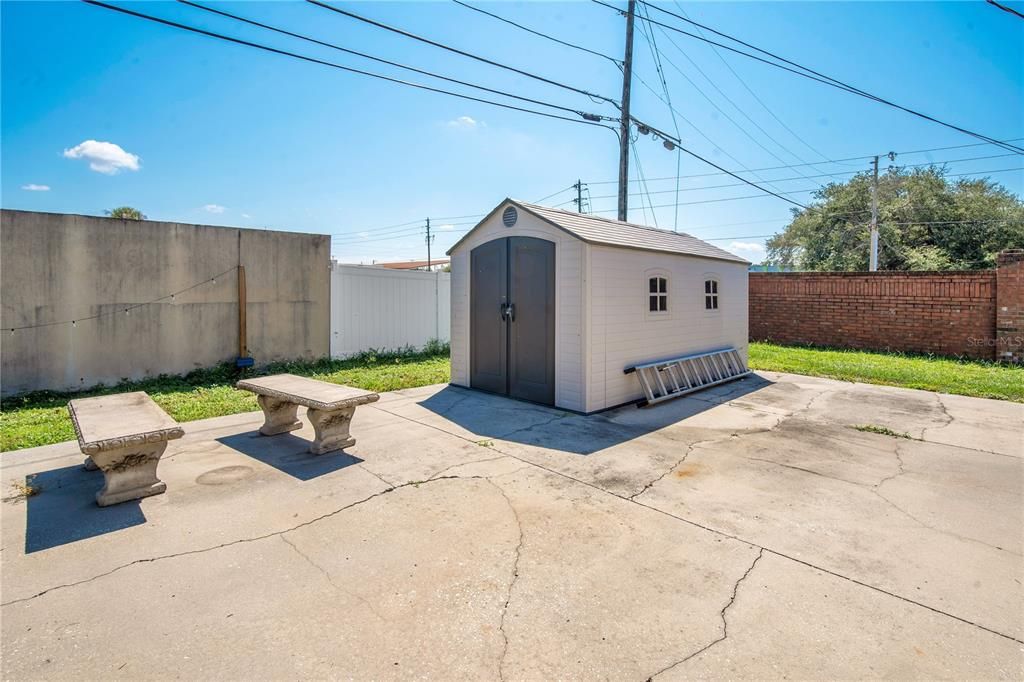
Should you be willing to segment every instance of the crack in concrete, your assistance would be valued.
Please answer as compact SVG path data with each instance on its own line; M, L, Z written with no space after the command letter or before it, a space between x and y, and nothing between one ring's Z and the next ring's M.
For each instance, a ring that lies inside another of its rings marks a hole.
M484 463L498 460L508 457L504 454L497 455L498 456L453 464L442 469L429 477L427 480L432 480L437 477L440 476L453 469L474 464Z
M749 576L764 555L765 549L761 547L758 554L750 565L734 584L730 598L720 611L719 616L722 622L722 634L704 646L672 664L663 668L647 678L647 682L651 682L654 678L681 665L728 638L728 620L726 614L736 601L739 587Z
M552 474L580 484L630 503L636 504L652 511L711 533L753 546L780 557L857 585L930 611L987 632L1024 645L1024 640L902 595L865 582L774 549L768 548L725 531L711 527L645 503L639 500L632 500L627 497L601 487L597 484L574 477L562 472L524 459L508 452L504 452L496 446L494 451L501 452L512 458ZM448 431L440 427L384 410L393 415L469 442L475 441L459 434ZM383 409L374 405L375 409Z
M882 479L872 487L876 494L879 488L885 483L894 479L906 473L905 467L905 463L902 457L901 444L897 442L894 445L894 454L897 460L897 472Z
M279 538L288 545L309 564L320 572L337 592L354 597L370 609L370 611L382 621L388 620L379 613L371 602L361 595L357 593L345 590L338 585L328 571L316 562L291 541L282 533Z
M931 427L924 427L921 432L920 439L924 441L926 432L945 428L952 424L955 420L954 416L949 411L944 402L942 401L940 393L933 393L934 396L942 413L946 420L945 423L939 426Z
M384 478L383 476L375 472L365 465L365 462L360 462L358 466L362 469L376 478L382 482L389 487L394 488L396 484L393 483Z
M817 471L797 466L776 461L770 459L748 456L741 456L743 459L771 464L776 466L794 470L828 479L861 487L866 487L865 485L857 482L842 478L833 476Z
M517 510L508 496L505 490L492 481L485 479L491 485L502 495L514 517L518 531L519 537L515 552L515 558L513 563L511 575L506 595L506 599L502 608L499 624L499 631L502 635L503 643L502 651L498 663L498 675L500 680L504 680L504 666L509 646L508 636L505 630L505 622L514 587L519 577L519 567L524 541L522 523Z
M554 422L564 419L571 415L567 413L561 413L543 422L539 422L534 424L516 429L502 435L490 436L501 440L508 440L511 435L525 433L541 427L547 426Z
M669 475L685 462L688 456L699 446L724 440L732 437L732 433L724 438L701 440L688 444L686 450L681 458L667 470L659 476L645 485L640 490L625 498L632 501Z
M405 483L382 490L309 520L303 522L289 528L258 536L239 539L204 548L133 560L91 577L73 582L56 585L32 595L0 603L0 608L33 600L56 590L74 587L103 578L135 565L155 562L169 559L201 554L236 545L260 541L285 534L314 524L382 496L403 488L443 480L457 479L461 480L478 479L487 480L480 476L445 476L433 478L429 481L417 481Z
M460 395L456 394L458 397L446 408L440 412L434 412L439 416L445 416L455 409L459 405L470 397L471 394L467 392Z
M1012 550L988 543L979 539L962 535L953 531L933 526L907 510L901 507L894 501L883 494L880 489L885 484L906 473L905 463L902 457L901 444L896 442L894 451L897 461L898 468L897 472L880 480L870 488L871 492L889 505L921 526L935 532L957 538L963 541L976 543L989 548L1009 553L1018 556L1022 555Z

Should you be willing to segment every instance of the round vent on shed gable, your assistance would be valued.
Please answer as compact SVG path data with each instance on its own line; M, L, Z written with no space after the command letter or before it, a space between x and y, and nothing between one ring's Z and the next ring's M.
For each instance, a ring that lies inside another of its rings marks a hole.
M503 224L507 227L512 227L517 222L518 216L517 209L513 206L509 206L503 211L502 220Z

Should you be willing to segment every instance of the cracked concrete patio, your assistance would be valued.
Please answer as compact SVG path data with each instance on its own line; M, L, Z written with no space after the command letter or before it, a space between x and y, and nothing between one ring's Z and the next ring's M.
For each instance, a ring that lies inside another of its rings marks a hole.
M1020 679L1024 673L1024 540L1024 405L765 372L643 411L630 406L588 418L452 387L436 386L391 393L357 411L352 430L359 443L342 454L314 457L305 452L312 428L269 438L257 437L258 412L187 423L185 439L171 443L159 468L168 493L101 510L92 502L102 474L84 471L75 442L9 453L1 459L4 491L31 476L42 492L2 503L2 678L442 678L446 679L923 678ZM854 430L856 424L874 424L910 434L909 440Z

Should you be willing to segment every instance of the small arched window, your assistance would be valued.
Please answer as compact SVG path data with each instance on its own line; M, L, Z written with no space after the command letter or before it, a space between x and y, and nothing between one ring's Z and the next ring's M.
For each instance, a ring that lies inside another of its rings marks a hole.
M649 277L649 285L648 289L649 295L649 312L667 312L667 278L662 276Z
M705 310L717 310L719 307L718 292L718 281L715 279L705 279L704 286Z

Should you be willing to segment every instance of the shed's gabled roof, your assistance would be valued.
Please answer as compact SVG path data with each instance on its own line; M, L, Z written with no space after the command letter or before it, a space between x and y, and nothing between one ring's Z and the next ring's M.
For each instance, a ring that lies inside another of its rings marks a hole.
M507 199L502 202L449 250L449 255L464 240L499 209L508 204L514 205L587 243L702 257L748 264L746 260L720 248L686 234L543 206L512 199Z

